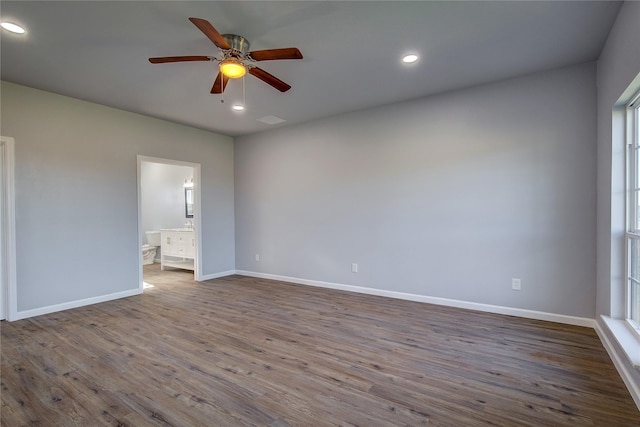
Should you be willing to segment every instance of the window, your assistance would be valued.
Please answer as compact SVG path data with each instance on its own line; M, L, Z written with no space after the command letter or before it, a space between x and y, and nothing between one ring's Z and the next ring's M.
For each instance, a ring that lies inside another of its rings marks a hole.
M627 168L628 174L627 181L628 185L627 222L627 259L628 283L626 295L627 306L626 311L626 316L630 324L640 333L640 93L638 93L627 106L627 131L628 145Z

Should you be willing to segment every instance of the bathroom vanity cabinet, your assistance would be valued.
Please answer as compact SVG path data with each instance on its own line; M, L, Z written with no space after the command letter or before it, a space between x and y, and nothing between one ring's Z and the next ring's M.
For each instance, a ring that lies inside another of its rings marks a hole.
M163 229L161 232L161 268L163 271L165 267L171 267L185 269L195 271L194 263L195 255L195 234L193 229Z

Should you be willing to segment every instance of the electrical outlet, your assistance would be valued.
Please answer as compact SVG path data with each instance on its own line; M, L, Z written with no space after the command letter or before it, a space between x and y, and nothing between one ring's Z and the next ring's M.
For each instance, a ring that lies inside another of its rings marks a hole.
M255 260L259 262L260 260L260 255L258 254L255 255Z
M517 278L512 278L512 290L516 290L519 291L521 290L521 279Z
M358 271L358 264L356 263L352 263L351 267L351 271L354 273L357 273Z

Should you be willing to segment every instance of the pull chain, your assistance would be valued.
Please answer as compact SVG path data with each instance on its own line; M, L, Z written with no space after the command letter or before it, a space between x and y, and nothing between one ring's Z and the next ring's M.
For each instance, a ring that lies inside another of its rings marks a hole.
M225 87L224 82L224 76L220 71L221 83L221 103L224 103L224 91Z

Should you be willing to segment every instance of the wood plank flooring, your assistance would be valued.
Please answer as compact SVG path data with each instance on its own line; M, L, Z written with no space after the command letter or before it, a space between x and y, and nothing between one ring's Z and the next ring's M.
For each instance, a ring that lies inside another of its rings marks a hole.
M192 281L192 273L181 270L160 272L157 265L145 266L145 281L153 285L142 295L1 325L1 426L352 426L476 426L640 426L640 414L597 337L591 329L244 277L233 276L201 283Z

